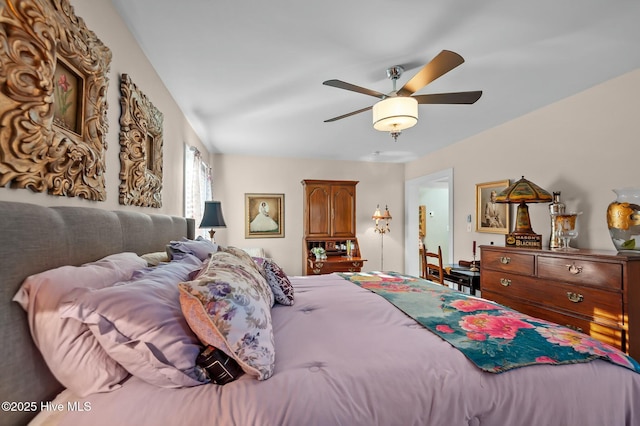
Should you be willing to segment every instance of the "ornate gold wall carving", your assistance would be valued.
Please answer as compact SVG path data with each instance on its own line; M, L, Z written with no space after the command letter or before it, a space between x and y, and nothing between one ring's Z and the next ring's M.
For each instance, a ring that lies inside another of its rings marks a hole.
M131 80L127 74L121 74L121 105L122 109L120 121L121 128L120 135L120 143L121 147L120 156L121 163L120 180L120 203L124 205L132 205L158 208L162 206L161 192L162 188L163 156L163 116Z
M54 195L77 196L93 200L106 199L104 174L105 168L104 153L107 147L105 136L108 129L106 99L111 53L75 13L68 0L1 0L0 5L0 186L29 189ZM70 124L65 121L59 111L61 103L72 107ZM56 89L66 93L64 100Z

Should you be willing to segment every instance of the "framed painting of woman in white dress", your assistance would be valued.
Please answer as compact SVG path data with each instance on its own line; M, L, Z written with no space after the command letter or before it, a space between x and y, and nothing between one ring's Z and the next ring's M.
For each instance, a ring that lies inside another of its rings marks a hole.
M509 232L509 204L499 203L495 202L495 196L505 189L510 185L509 180L491 182L476 184L476 231L489 233L506 234Z
M267 194L245 193L245 238L284 238L284 194Z

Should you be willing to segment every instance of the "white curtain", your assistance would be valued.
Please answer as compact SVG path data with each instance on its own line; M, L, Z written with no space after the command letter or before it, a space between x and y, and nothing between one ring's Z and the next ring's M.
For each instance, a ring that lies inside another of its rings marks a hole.
M203 161L200 152L195 148L185 144L185 162L184 166L185 174L184 180L185 208L185 217L191 218L195 219L196 227L196 236L201 234L204 238L208 235L207 231L198 228L203 216L205 201L212 201L212 174L211 169L207 163Z

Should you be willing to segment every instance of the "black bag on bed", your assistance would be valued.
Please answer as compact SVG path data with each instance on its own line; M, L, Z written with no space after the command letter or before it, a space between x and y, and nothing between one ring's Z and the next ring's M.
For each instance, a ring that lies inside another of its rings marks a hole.
M211 382L219 385L223 385L237 379L243 372L243 371L235 360L222 351L212 346L208 346L199 354L196 360L196 364L204 369Z

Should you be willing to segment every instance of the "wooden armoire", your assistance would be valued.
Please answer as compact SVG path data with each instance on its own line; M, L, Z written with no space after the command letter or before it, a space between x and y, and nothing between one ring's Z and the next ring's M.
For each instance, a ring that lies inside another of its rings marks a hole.
M323 274L334 272L360 272L366 259L362 259L356 235L356 189L357 181L315 180L303 180L304 201L303 271L306 275ZM313 247L323 247L326 252L326 259L317 259L312 252Z

